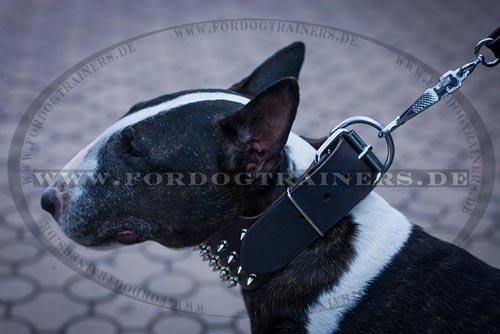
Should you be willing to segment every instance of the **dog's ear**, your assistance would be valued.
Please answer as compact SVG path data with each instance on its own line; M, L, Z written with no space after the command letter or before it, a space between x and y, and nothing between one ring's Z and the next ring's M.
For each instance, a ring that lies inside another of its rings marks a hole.
M289 77L277 82L256 96L239 111L223 119L220 123L220 127L224 142L223 153L230 169L247 172L270 172L279 159L288 137L295 117L299 101L299 87L295 78Z
M304 60L305 46L303 42L295 42L280 50L270 57L259 66L246 78L230 87L229 89L244 95L252 97L263 91L277 81L286 77L293 77L298 79L299 73Z

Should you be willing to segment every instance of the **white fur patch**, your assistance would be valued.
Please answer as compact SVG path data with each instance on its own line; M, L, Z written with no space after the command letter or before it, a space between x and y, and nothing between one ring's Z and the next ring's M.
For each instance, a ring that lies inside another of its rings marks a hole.
M346 312L354 307L369 285L383 270L400 250L408 239L411 233L412 227L404 215L392 207L380 196L373 191L351 211L352 217L357 229L354 240L355 258L346 271L341 276L339 282L328 290L322 293L316 303L309 308L307 328L308 333L332 333L337 329L339 324ZM331 308L332 301L342 300L337 307Z
M247 104L250 100L247 98L239 95L222 92L197 92L195 93L191 93L179 96L173 99L148 108L143 109L129 115L119 120L101 134L100 138L108 136L128 126L139 122L156 115L161 112L166 112L182 106L194 103L206 101L222 100L239 103L243 105Z
M347 311L354 307L357 302L363 295L369 285L383 270L400 250L411 234L412 226L408 221L405 216L391 206L380 196L373 191L351 211L353 221L356 225L356 233L354 239L355 256L353 261L342 275L336 285L323 292L315 303L309 308L308 313L307 331L314 334L333 333ZM288 139L287 144L290 159L295 168L295 176L299 176L310 164L314 160L316 151L311 145L297 135L291 133Z
M94 169L95 167L95 163L87 160L86 162L87 162L86 166L84 166L84 160L88 153L90 148L92 147L95 142L94 140L93 142L89 144L77 153L63 168L63 170L67 170L88 169Z
M293 171L294 177L300 176L311 164L315 158L316 150L312 146L299 136L291 131L287 140L286 147L288 150L288 155L290 162L289 170Z

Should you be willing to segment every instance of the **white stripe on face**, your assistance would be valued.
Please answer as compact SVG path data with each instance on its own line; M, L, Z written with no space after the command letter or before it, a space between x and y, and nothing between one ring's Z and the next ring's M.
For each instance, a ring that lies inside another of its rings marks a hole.
M101 134L100 139L104 137L108 137L113 133L133 124L135 124L146 119L154 116L161 112L167 112L179 107L189 104L206 101L223 100L238 103L245 105L249 102L248 98L239 95L222 92L199 92L197 93L191 93L183 95L157 105L140 110L119 120Z
M95 142L93 142L89 144L84 148L77 153L63 168L63 170L69 170L86 169L83 165L84 160L90 148L93 144ZM90 170L91 168L92 170L93 166L88 166Z
M248 98L235 94L223 92L196 92L179 96L171 100L138 111L120 119L108 128L99 136L93 141L78 153L75 156L63 169L83 169L83 165L87 169L94 169L96 166L95 156L98 150L94 145L105 142L112 134L127 127L152 117L162 112L167 112L179 107L198 102L220 100L238 103L245 105L250 101ZM91 156L87 153L92 149L94 153Z

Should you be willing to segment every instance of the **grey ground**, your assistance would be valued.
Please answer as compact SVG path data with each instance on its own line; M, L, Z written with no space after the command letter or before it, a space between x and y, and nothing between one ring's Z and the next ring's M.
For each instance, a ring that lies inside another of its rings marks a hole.
M239 291L226 289L193 251L170 251L151 243L107 252L78 251L118 278L180 301L182 309L202 307L204 314L185 312L150 305L113 292L77 274L48 252L26 228L15 208L9 191L6 160L12 135L21 116L40 91L63 72L84 58L112 44L142 33L179 24L223 18L283 18L323 24L353 31L385 42L409 53L441 72L471 59L471 46L500 22L500 5L492 1L471 1L439 2L426 0L417 2L388 1L373 3L358 1L285 2L173 1L126 2L116 1L0 1L1 28L0 47L0 135L1 141L0 218L0 334L18 334L31 332L50 333L65 331L69 333L247 333L249 329ZM247 74L261 60L278 48L300 38L307 43L306 61L301 79L301 105L295 131L303 135L319 136L345 117L363 114L388 122L414 99L426 86L395 64L395 56L364 42L357 48L349 48L322 40L290 34L232 33L181 39L167 33L137 43L137 53L100 71L73 91L57 108L38 143L35 168L59 168L74 154L135 102L176 90L205 87L226 87ZM469 168L470 160L463 134L453 114L444 106L440 106L396 134L398 153L394 168ZM467 189L433 188L384 188L379 191L414 222L440 238L452 241L462 227L466 217L459 212ZM494 143L500 143L499 68L488 70L480 68L464 85L462 91L480 114ZM499 189L495 187L492 199L483 218L463 247L493 266L500 267ZM38 207L39 188L28 194L34 216L42 223L50 220ZM492 166L494 157L484 157L483 166ZM496 178L487 181L494 183L500 176L500 163L497 159ZM495 156L500 157L500 149L495 145Z

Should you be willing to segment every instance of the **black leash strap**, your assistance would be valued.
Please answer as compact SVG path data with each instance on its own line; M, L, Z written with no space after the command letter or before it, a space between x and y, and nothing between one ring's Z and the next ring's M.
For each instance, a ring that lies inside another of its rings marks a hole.
M488 37L488 38L493 39L487 43L485 46L491 50L498 60L499 58L500 60L500 27L499 27L493 31Z

